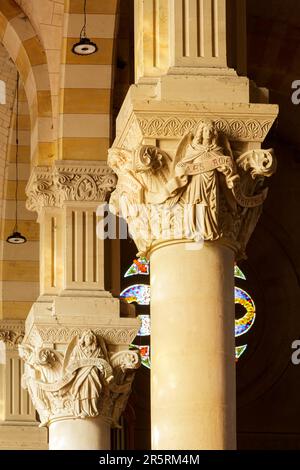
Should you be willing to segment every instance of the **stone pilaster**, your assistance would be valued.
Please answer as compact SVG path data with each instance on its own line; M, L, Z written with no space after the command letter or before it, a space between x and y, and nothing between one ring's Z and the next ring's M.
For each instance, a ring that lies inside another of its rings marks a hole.
M93 162L81 164L77 162L56 162L53 167L34 167L27 186L27 209L38 212L38 220L40 224L41 262L40 277L41 295L46 296L56 295L64 291L64 295L73 291L86 293L94 291L97 296L109 295L104 288L104 240L97 236L97 209L104 204L116 181L115 177L106 165Z
M0 320L0 373L1 377L0 382L0 449L47 449L47 433L45 429L38 428L39 423L36 417L36 412L29 395L22 387L22 377L24 370L24 365L19 356L18 347L22 341L24 336L24 321L18 320Z
M27 208L37 212L40 225L40 283L41 289L40 296L33 306L25 323L25 337L19 348L21 356L25 362L24 383L38 412L42 425L49 427L50 449L108 449L110 445L110 427L118 426L120 416L126 405L135 371L140 363L138 354L128 349L139 328L139 319L120 317L119 300L113 298L104 286L104 239L98 225L98 209L104 205L115 185L115 176L105 164L94 162L57 162L51 167L38 167L33 169L27 188Z

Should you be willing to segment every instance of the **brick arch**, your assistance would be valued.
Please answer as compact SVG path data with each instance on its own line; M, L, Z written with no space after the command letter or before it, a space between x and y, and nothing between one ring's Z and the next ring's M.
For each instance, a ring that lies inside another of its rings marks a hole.
M36 32L32 26L28 18L14 0L0 3L0 39L11 58L15 64L21 78L27 98L30 110L31 132L31 161L33 165L42 164L49 164L55 153L53 134L53 119L50 84L46 55L44 49Z

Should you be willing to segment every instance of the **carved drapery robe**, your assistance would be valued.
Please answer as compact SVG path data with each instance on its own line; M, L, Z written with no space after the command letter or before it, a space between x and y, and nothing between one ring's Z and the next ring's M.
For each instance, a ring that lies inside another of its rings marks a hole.
M102 387L99 371L96 366L85 366L78 369L76 376L71 387L70 391L74 399L74 406L75 414L82 417L86 416L93 417L98 415L98 402L100 398ZM93 358L102 358L104 357L100 347L95 347L89 346L83 347L79 343L74 349L71 359L75 361Z
M216 240L220 235L218 223L219 203L219 184L217 171L222 171L222 167L206 171L199 171L202 166L209 166L210 162L216 158L223 156L222 149L216 145L205 146L200 144L196 145L192 143L187 147L185 156L177 166L175 172L178 176L184 175L189 177L189 181L181 197L181 204L186 205L191 205L190 230L192 234L197 234L206 240ZM197 205L202 205L202 210L197 209Z

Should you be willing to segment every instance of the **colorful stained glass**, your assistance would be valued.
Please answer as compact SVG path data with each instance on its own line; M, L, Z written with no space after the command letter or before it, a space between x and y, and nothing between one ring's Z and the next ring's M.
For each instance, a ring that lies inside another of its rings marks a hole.
M244 280L246 280L246 276L245 275L240 268L236 265L235 264L234 271L234 276L237 278Z
M235 336L238 337L247 333L253 325L256 317L255 304L250 295L245 291L235 286L235 303L243 306L246 311L242 318L235 320ZM120 297L124 299L129 303L135 302L140 305L150 305L150 286L145 284L136 284L128 287L121 292ZM125 278L136 275L149 275L150 271L150 266L149 261L145 258L139 258L133 261L133 263L124 275ZM150 336L151 332L151 320L149 315L139 315L141 322L141 326L137 336L143 337ZM150 346L146 345L131 345L140 350L142 365L150 369ZM243 354L247 348L247 344L240 346L236 346L235 352L236 362ZM234 272L234 276L242 280L246 280L246 277L242 270L235 264Z
M247 345L243 345L241 346L237 346L235 349L235 351L236 363L238 360L245 351L247 349Z
M246 311L245 315L241 318L235 321L235 337L238 337L248 332L253 325L254 324L256 315L255 310L255 305L253 300L249 294L243 290L235 286L235 303L243 306Z
M128 303L132 303L135 302L140 305L149 305L150 303L150 287L149 285L141 284L136 284L130 286L126 288L121 292L120 297L127 301Z
M137 348L139 349L141 357L141 361L142 365L143 365L149 369L150 369L151 364L150 359L150 346L148 345L142 346L144 345L137 345L133 344L132 347Z
M139 317L138 317L141 321L141 326L137 336L150 336L151 332L151 325L150 316L148 315L139 315Z
M149 275L149 261L145 258L138 258L133 261L133 263L127 271L124 276L125 278L130 276L139 275Z

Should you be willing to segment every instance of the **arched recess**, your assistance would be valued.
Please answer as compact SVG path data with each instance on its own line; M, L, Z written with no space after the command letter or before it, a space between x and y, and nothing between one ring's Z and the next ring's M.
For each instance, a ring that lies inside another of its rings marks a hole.
M8 0L0 3L0 40L15 64L21 78L27 98L30 112L31 132L31 161L33 165L48 165L54 160L55 152L53 133L53 119L50 84L46 55L40 40L28 18L14 0Z
M107 161L107 151L111 142L112 128L111 124L112 118L111 112L112 106L111 99L113 84L113 72L114 54L117 19L119 4L119 0L88 0L87 5L87 36L98 45L98 51L92 55L86 56L72 54L72 45L78 41L83 22L83 1L73 0L66 0L65 5L65 12L63 48L62 53L60 103L59 136L59 159L85 161L98 160Z
M0 44L0 78L6 83L5 98L5 104L1 104L0 111L0 229L0 318L7 320L25 319L33 302L37 297L39 290L39 232L34 213L28 211L25 206L25 188L29 177L31 160L30 155L30 145L31 131L29 109L25 92L22 84L20 84L19 90L18 177L18 228L27 238L27 243L16 247L6 242L7 236L11 234L15 224L16 154L16 89L17 69L4 46Z

